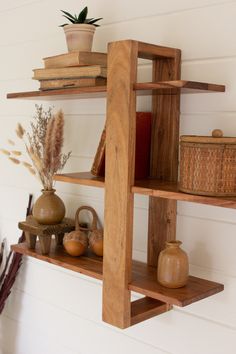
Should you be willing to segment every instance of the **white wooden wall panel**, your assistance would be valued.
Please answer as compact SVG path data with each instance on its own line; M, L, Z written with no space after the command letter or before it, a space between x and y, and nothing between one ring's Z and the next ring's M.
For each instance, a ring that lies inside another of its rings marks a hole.
M196 204L179 202L177 235L189 255L192 274L226 284L224 292L182 309L177 308L173 311L123 331L118 330L101 322L101 282L28 257L24 262L13 291L0 322L0 349L3 354L95 354L119 353L156 354L235 354L236 309L235 304L236 293L235 268L236 230L235 211ZM107 0L89 0L79 4L80 8L88 5L91 15L104 17L103 24L96 32L94 50L104 51L109 41L131 38L153 43L182 48L183 55L182 78L227 84L227 93L187 94L182 96L181 109L181 134L209 134L213 128L220 128L228 135L236 135L236 73L235 19L236 11L236 1L210 0L151 0L141 3L131 0L112 3ZM27 127L35 109L34 104L54 105L55 109L63 108L65 115L65 150L72 150L72 157L64 171L81 171L90 169L105 119L106 99L60 100L53 101L35 100L5 100L7 92L34 90L38 88L38 82L31 80L33 68L42 66L42 57L57 54L67 50L62 29L58 27L62 20L60 9L77 11L78 2L74 0L39 0L0 1L0 27L6 36L0 36L0 92L1 112L0 148L6 147L6 139L14 137L14 129L18 121ZM1 197L0 218L0 239L7 237L8 245L16 242L21 233L17 228L18 221L24 218L29 192L38 197L40 190L38 182L22 168L9 163L4 155L0 155L0 193ZM94 207L103 222L103 203L104 193L102 189L57 182L56 187L59 195L65 200L68 216L72 216L79 205L88 204ZM144 261L146 257L148 198L135 195L135 229L133 257ZM138 75L140 81L151 80L151 67L147 62L141 61ZM150 97L138 98L138 110L150 110ZM14 23L17 32L10 31L9 23Z

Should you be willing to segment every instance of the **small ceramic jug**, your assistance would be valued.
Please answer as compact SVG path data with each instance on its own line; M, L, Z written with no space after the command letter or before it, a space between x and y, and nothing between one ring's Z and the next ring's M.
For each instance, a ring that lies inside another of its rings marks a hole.
M157 279L160 284L166 287L171 288L179 288L185 286L188 280L189 268L188 257L185 251L180 248L182 242L177 240L166 242L166 248L162 251L160 253L158 260Z
M66 251L69 255L74 256L79 256L85 253L88 247L88 238L86 233L84 230L87 228L81 228L79 222L79 214L81 210L87 208L87 207L82 206L76 211L75 220L75 231L73 231L65 235L63 240L63 244Z

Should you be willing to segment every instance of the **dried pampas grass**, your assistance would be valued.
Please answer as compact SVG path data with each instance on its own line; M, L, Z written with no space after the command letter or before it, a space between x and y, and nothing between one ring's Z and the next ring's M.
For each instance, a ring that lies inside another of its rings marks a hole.
M22 152L18 150L13 150L9 151L5 149L0 150L3 154L7 155L11 162L15 164L22 164L32 175L36 175L41 181L44 190L49 190L53 189L53 175L62 170L71 154L71 152L64 154L62 152L64 137L64 115L61 109L54 116L52 113L52 108L50 108L46 111L40 106L36 105L36 113L33 121L30 122L31 131L27 132L22 125L18 123L15 131L18 138L23 141L28 155L32 163L32 164L25 161L21 161ZM11 145L15 145L14 141L8 138L8 143Z

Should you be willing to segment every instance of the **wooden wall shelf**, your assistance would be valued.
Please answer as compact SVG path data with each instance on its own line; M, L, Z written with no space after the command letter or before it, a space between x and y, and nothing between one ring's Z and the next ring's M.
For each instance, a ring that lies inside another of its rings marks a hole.
M145 180L136 180L135 185L131 187L132 192L137 194L141 194L154 197L158 197L166 199L183 201L204 204L221 207L228 208L236 209L236 197L218 197L204 196L184 193L178 190L178 183L174 182L170 182L162 181L154 179L147 179ZM100 177L95 177L89 172L79 172L77 173L72 173L55 175L54 179L58 181L83 185L104 188L105 184L104 178Z
M217 293L223 290L223 285L196 277L190 276L188 284L184 287L179 289L169 289L164 287L157 283L156 278L157 271L155 267L151 267L144 263L136 261L132 261L132 280L129 284L129 289L138 293L154 299L159 300L170 305L176 305L182 307ZM52 245L50 254L46 255L41 254L38 242L35 250L27 247L26 243L12 245L11 248L15 252L30 256L67 269L101 280L103 279L103 265L102 258L89 254L87 256L77 257L72 257L67 254L62 246L58 246Z
M181 80L175 80L177 81L154 82L141 83L137 83L133 85L134 90L141 91L136 94L144 95L152 94L152 90L160 94L176 94L180 92L183 93L211 92L225 92L225 85L220 85L200 82ZM39 98L43 97L45 99L55 100L56 99L62 99L75 98L100 98L106 96L107 88L106 86L98 86L94 87L71 88L43 91L32 91L26 92L8 93L7 96L8 99Z
M102 188L106 187L105 200L104 235L104 259L90 255L78 258L73 258L65 254L62 248L53 248L48 256L41 255L37 247L36 250L28 249L25 244L13 245L12 249L16 252L33 257L66 268L103 281L103 321L123 329L153 316L169 311L173 305L184 306L224 290L223 285L206 280L190 276L187 286L179 289L168 289L157 283L156 272L158 255L165 245L166 241L176 239L177 200L187 201L231 208L236 208L236 198L217 198L192 195L178 191L178 161L180 93L213 92L225 92L225 86L208 83L180 80L181 50L129 40L108 43L108 71L107 86L40 91L9 93L7 99L31 99L52 100L107 97L106 146L106 179L92 176L89 172L58 174L54 180ZM152 95L152 130L150 175L153 179L134 181L134 172L136 109L136 95ZM143 194L149 197L149 208L147 264L132 261L133 212L134 206L134 193ZM137 78L138 57L152 60L152 82L138 83ZM131 302L131 291L134 291L146 297Z

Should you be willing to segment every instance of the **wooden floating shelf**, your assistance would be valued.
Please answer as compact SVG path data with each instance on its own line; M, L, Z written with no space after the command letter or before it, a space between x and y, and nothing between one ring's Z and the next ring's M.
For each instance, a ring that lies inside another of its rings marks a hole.
M132 280L129 285L129 289L153 299L158 300L158 302L156 302L146 299L133 305L133 323L137 323L137 320L140 314L141 309L145 301L145 310L149 305L150 314L154 312L156 313L154 314L167 311L165 304L181 306L185 306L202 299L215 294L223 290L224 286L221 284L191 276L190 275L188 283L185 287L178 289L169 289L164 287L157 283L156 278L156 268L137 261L133 261L132 270ZM77 258L67 255L62 246L58 246L52 245L50 255L42 255L40 252L38 242L35 249L28 249L26 243L22 243L20 244L12 245L11 249L16 252L21 254L30 256L47 262L97 279L102 280L103 276L103 267L102 258L90 255Z
M137 180L132 188L132 192L134 193L174 200L185 201L196 203L212 205L221 207L228 208L236 209L236 197L218 197L204 196L184 193L178 190L178 184L170 182L159 181L155 179L148 179L146 180ZM79 184L84 185L104 188L105 186L104 178L100 177L95 177L89 172L82 172L80 173L61 174L55 176L54 179L58 181Z
M216 84L207 83L192 81L180 80L176 80L174 81L170 81L152 82L138 83L134 84L134 89L137 90L153 90L157 91L161 90L164 94L165 91L169 91L169 94L174 93L179 93L180 91L183 93L209 92L225 92L225 86Z
M149 82L145 83L138 83L134 84L134 90L139 91L137 95L144 95L152 94L152 90L154 90L154 93L165 94L176 94L180 92L186 93L207 92L225 92L225 85L220 85L200 82L181 80L177 80L175 81ZM61 99L75 98L97 98L106 97L107 86L93 86L95 87L90 87L72 88L42 91L16 92L18 93L7 93L7 99L28 98Z
M71 173L61 174L57 174L54 176L54 180L62 182L72 183L77 184L89 186L98 187L104 188L105 186L104 178L102 177L96 177L89 172L79 172L77 173Z

